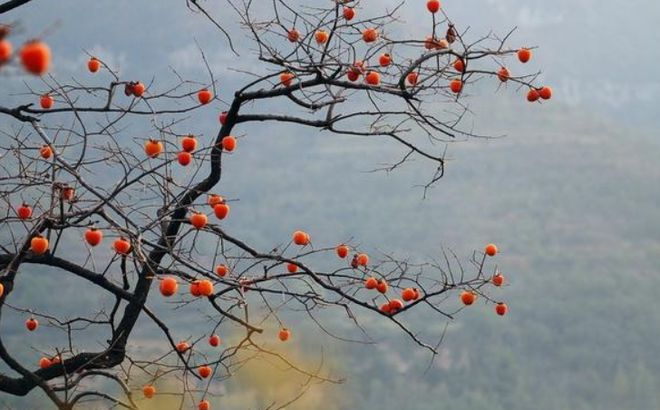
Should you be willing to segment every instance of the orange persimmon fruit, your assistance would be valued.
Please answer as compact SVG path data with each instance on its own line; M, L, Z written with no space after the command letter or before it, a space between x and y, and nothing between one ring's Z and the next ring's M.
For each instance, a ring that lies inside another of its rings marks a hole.
M38 235L31 239L30 246L31 251L36 254L41 255L48 251L49 241L44 236Z
M221 143L222 147L225 151L230 152L234 151L237 145L237 141L235 137L229 135L222 138Z
M306 232L298 230L293 233L292 238L294 244L301 246L305 246L309 244L310 240L310 236Z
M349 251L350 250L348 246L344 244L343 244L336 246L336 253L338 257L342 259L347 257L346 256L348 255Z
M20 51L20 60L24 69L28 72L35 75L43 75L49 70L51 63L51 51L48 45L42 41L38 40L32 40L23 45Z
M40 105L42 109L51 109L54 103L54 98L48 94L45 94L40 97Z
M144 147L145 152L150 158L154 158L158 157L163 150L163 146L162 142L159 141L154 139L150 139L145 142Z
M168 297L172 296L177 293L178 287L178 281L173 277L169 276L162 279L159 286L160 291L163 296Z
M113 244L113 248L117 254L124 255L128 254L131 250L131 245L129 241L122 237L121 237L117 239L116 239Z
M281 328L278 334L278 336L279 340L283 342L288 341L291 336L291 332L290 330L286 328Z
M85 231L84 236L85 240L89 245L93 247L99 245L101 242L103 238L103 232L95 227L91 227Z
M22 220L26 220L30 218L32 215L32 208L24 202L22 205L18 207L16 211L18 218Z

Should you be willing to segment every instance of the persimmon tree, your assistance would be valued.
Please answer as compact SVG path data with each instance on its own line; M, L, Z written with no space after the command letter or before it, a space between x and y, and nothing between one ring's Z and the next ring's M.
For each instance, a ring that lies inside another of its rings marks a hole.
M201 14L218 29L219 37L233 53L255 60L249 81L231 91L208 65L208 78L200 82L180 79L176 85L160 88L157 79L147 83L125 78L99 56L92 56L78 79L66 83L50 74L51 52L44 40L26 40L14 52L12 26L1 27L0 63L7 74L0 83L22 72L41 78L28 81L24 104L0 107L2 116L20 126L4 132L1 142L0 309L23 313L31 338L45 325L64 330L69 342L26 363L15 358L22 346L7 346L0 334L0 357L12 374L0 374L0 391L20 397L40 388L59 409L70 409L92 400L132 409L156 395L161 378L180 379L180 407L196 406L207 410L215 400L208 387L233 375L248 361L268 356L314 381L336 381L320 369L308 370L271 347L297 337L296 328L282 313L284 306L300 311L331 336L317 316L318 310L332 310L351 321L361 336L364 317L392 322L422 349L436 355L444 334L427 334L407 325L408 312L426 308L443 321L452 321L464 307L485 300L499 316L507 313L507 306L488 292L506 281L492 261L498 249L491 243L464 264L452 252L442 252L437 261L414 263L385 254L369 254L350 240L340 244L325 242L323 232L305 232L303 227L292 227L272 249L259 249L223 227L237 203L223 197L222 177L231 178L232 169L222 163L228 154L241 161L241 126L247 123L288 123L336 134L386 141L400 148L400 160L386 168L389 172L414 159L424 160L431 172L423 183L424 193L445 174L445 142L476 136L461 121L468 112L465 97L476 82L489 82L501 92L524 92L531 103L551 98L551 89L534 83L539 73L525 73L523 64L533 56L530 48L509 47L510 32L502 36L491 33L475 38L450 18L437 0L405 2L386 12L368 1L323 1L312 7L304 1L278 0L257 3L226 1L252 42L244 51L233 42L233 36L198 0L187 0L188 11ZM37 264L44 269L61 270L91 285L114 302L96 312L83 311L73 318L12 304L12 291L24 285L22 271ZM167 321L180 307L192 304L206 304L209 331L188 340L177 340ZM218 110L220 123L213 139L198 138L181 129L182 119L206 104L222 105L219 94L230 102ZM139 317L148 318L163 334L160 353L140 358L130 344ZM396 29L400 8L418 7L429 36L411 39ZM108 335L106 345L93 352L80 349L76 342L89 333ZM127 124L146 123L151 130L137 137L124 131ZM88 75L108 79L104 87L85 85ZM0 5L0 14L19 7L27 1L10 1ZM240 335L238 342L226 344L223 335ZM102 378L117 388L104 391ZM133 385L132 381L147 378L148 384ZM201 243L214 245L211 256ZM331 254L333 263L322 262ZM38 337L28 343L39 346ZM425 136L429 144L418 143ZM271 109L276 104L283 113Z

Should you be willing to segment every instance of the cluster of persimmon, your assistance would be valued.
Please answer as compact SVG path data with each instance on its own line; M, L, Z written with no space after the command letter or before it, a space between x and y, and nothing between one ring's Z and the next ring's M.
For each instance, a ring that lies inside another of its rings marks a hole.
M464 290L460 295L461 302L466 306L473 305L477 299L477 293L473 290ZM505 283L505 278L502 274L498 272L491 277L490 281L495 287L500 287ZM493 257L497 255L498 249L496 245L491 243L484 248L484 257ZM495 306L495 311L498 315L503 316L508 312L508 305L502 302L497 302Z
M185 166L189 165L193 158L192 152L197 148L197 141L195 135L187 135L182 138L181 142L182 150L177 155L177 159L180 165ZM144 144L144 150L146 155L150 158L157 158L164 150L164 146L162 142L156 139L150 138ZM237 144L236 138L232 136L225 136L221 141L221 146L225 151L230 152L236 148Z
M39 366L41 369L45 369L51 367L51 366L61 364L62 360L60 356L56 355L51 358L46 357L42 357L39 361Z
M139 98L143 96L146 89L145 85L139 81L129 81L124 84L124 94L127 96L132 96ZM55 100L48 92L40 97L40 105L42 109L47 110L51 109L53 107ZM100 69L102 65L101 60L93 56L87 61L87 68L90 73L97 73ZM209 96L203 95L201 90L199 97L201 103L203 98L206 102L210 101L210 94L207 90L202 90L209 94ZM43 75L48 69L47 67L42 74L34 72L32 73ZM29 72L33 72L29 69L26 68ZM51 60L49 56L48 61Z
M396 298L390 299L379 307L380 311L386 314L394 315L404 308L404 302L413 302L417 300L421 297L419 290L416 288L404 288L401 292L401 299ZM389 291L389 285L385 279L381 279L379 280L374 277L368 277L364 283L364 287L369 290L375 290L384 295Z
M31 74L40 76L46 74L50 69L52 57L50 47L44 42L36 39L27 41L23 44L18 52L18 56L21 65L25 71ZM10 62L14 56L14 48L12 44L7 38L11 33L11 27L6 25L0 25L0 69L6 64Z
M368 62L359 60L349 65L346 71L347 79L352 82L356 82L363 76L366 84L375 87L381 86L381 78L384 70L393 63L392 53L386 52L379 55L378 60L378 68L368 68ZM439 39L432 36L427 36L423 43L426 50L432 51L437 50L449 50L459 35L453 24L449 23L445 37ZM467 71L467 59L459 57L451 64L460 77L449 80L448 89L456 95L462 92L464 84L463 78ZM547 86L537 88L531 87L528 92L527 101L534 102L540 99L549 100L552 96L552 89ZM369 27L362 31L362 39L367 45L376 42L380 36L377 28ZM320 47L330 41L331 33L323 29L317 29L314 33L314 40ZM296 76L291 70L280 73L280 83L286 87L291 87ZM517 56L520 62L525 63L531 60L532 50L524 47L517 50ZM441 2L437 0L429 0L426 4L427 10L434 15L441 10ZM301 40L301 32L294 27L287 32L287 39L294 44ZM406 84L412 87L417 86L419 79L419 73L413 71L406 74ZM343 6L343 16L346 21L351 21L356 17L356 11L353 7ZM509 70L503 66L496 73L499 80L503 83L507 82L511 77Z
M176 293L176 280L170 277L167 277L161 283L161 293L165 287L167 295ZM193 353L193 347L187 341L183 340L175 344L175 349L180 355ZM213 369L207 364L197 367L197 373L201 378L205 379L209 377L213 374ZM143 394L146 399L152 399L156 394L156 389L154 385L150 383L143 386ZM211 334L207 340L208 345L215 348L221 345L222 339L216 334ZM201 400L198 405L199 410L210 410L210 403L206 400Z
M39 361L39 368L44 369L62 363L62 357L58 354L52 357L41 357ZM39 326L39 323L37 319L30 317L25 323L26 329L31 332L33 332L37 330Z
M207 201L208 205L212 208L216 217L221 220L226 218L229 214L230 208L222 196L215 194L209 194ZM105 235L102 230L94 226L90 226L83 234L84 241L91 247L95 247L101 244ZM30 250L36 255L43 255L49 250L49 240L39 233L30 239ZM132 248L130 241L122 236L113 241L112 248L119 256L126 256L131 252ZM24 202L14 210L19 220L24 221L30 220L34 215L34 209L28 204ZM203 229L208 223L208 217L203 213L194 211L189 219L190 224L196 229ZM75 192L74 187L62 186L60 197L64 200L73 201ZM225 276L229 269L224 265L219 265L216 270L219 276Z

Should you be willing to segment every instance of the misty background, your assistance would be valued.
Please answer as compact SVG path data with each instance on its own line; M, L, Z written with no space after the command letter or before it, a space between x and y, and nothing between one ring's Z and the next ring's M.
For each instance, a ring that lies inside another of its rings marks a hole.
M660 359L656 353L660 332L658 303L660 252L660 153L658 105L660 86L658 75L660 5L650 0L621 2L586 0L473 0L469 2L445 0L442 6L460 30L470 25L470 35L479 36L492 29L501 34L517 26L509 46L538 46L527 70L543 69L540 83L553 86L553 99L543 105L526 103L523 92L482 82L467 96L474 114L466 119L479 133L506 137L449 143L447 175L424 197L418 185L427 181L429 169L416 161L391 174L368 172L401 156L401 148L385 141L335 136L312 129L272 124L239 126L240 148L225 164L221 193L240 200L225 229L265 250L301 226L328 245L354 238L371 249L422 260L438 257L441 247L450 248L467 260L473 250L495 241L502 252L497 261L510 284L501 291L511 311L503 319L493 314L491 306L480 305L462 312L449 327L442 354L429 366L429 355L384 321L375 320L367 326L378 345L357 345L321 337L312 324L300 323L289 352L315 364L321 351L333 374L346 378L346 384L314 387L307 399L290 408L347 409L424 409L523 410L660 409ZM202 16L187 9L183 1L35 1L1 17L20 23L21 38L42 33L54 52L54 77L68 82L73 77L89 84L109 82L108 75L89 76L84 67L90 52L120 70L122 79L154 80L154 89L164 89L175 80L169 66L188 79L208 80L197 45L203 49L219 82L219 97L226 103L247 78L236 70L254 67L254 52L242 33L234 35L241 57L231 54L222 35ZM80 292L79 281L33 273L35 288L17 288L11 297L14 305L76 309L65 302L76 291L93 307L94 295ZM261 408L284 381L260 380L258 368L220 386L219 409ZM45 87L41 80L0 73L0 105L11 106L25 102L25 83L36 90ZM194 112L186 124L199 138L212 138L218 131L217 114L227 106L217 101ZM423 39L429 25L417 25L424 1L408 1L397 29ZM0 330L15 350L26 340L23 320L4 314ZM210 0L200 3L233 32L240 30L224 1ZM419 328L445 326L436 316L404 318ZM398 2L364 0L358 13L394 5ZM135 334L141 344L159 336L156 329L146 327ZM15 399L0 394L0 403L9 408L28 408ZM5 115L0 122L1 130L14 130L20 125ZM350 331L339 315L327 318L336 329ZM171 318L171 325L185 327L186 317ZM54 288L62 297L55 300L43 297ZM258 392L250 390L252 382L264 388ZM149 125L136 124L133 133Z

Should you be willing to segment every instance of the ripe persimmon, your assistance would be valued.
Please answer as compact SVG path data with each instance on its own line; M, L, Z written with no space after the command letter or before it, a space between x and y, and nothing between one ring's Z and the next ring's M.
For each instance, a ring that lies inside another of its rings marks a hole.
M4 64L10 60L13 52L13 46L8 40L4 39L0 41L0 65Z
M390 65L392 60L391 55L388 53L383 53L379 58L379 63L381 67L386 67Z
M40 97L40 105L42 109L49 109L53 106L54 102L54 98L48 94L45 94Z
M196 149L197 145L197 141L194 135L187 135L182 138L181 142L182 150L186 152L192 152Z
M207 378L211 375L212 371L211 367L207 366L201 366L198 370L198 374L203 378Z
M138 98L142 97L145 91L145 85L139 81L132 85L132 92L134 96Z
M103 232L95 227L91 227L85 231L84 236L85 239L88 244L93 247L99 245L101 242L103 238Z
M226 218L229 215L230 209L229 205L225 203L219 203L221 204L216 204L214 207L214 213L217 218L221 220Z
M378 86L380 83L380 75L378 72L374 71L370 71L366 74L365 78L366 82L370 85L374 86Z
M385 302L387 303L382 304L379 308L380 311L386 314L390 314L391 310L391 308L389 302Z
M461 73L465 71L465 63L463 59L462 58L458 58L454 61L453 65L454 69L459 72L461 72Z
M237 145L237 141L235 137L229 135L222 138L221 143L222 147L225 151L230 152L234 151Z
M177 352L182 353L182 354L189 350L190 348L190 346L188 342L184 341L179 341L181 342L177 343L176 348Z
M182 151L177 154L177 159L180 165L185 166L189 165L191 162L193 157L191 153L186 151Z
M368 265L369 261L369 256L365 253L361 253L357 255L357 260L356 260L358 265L365 267Z
M145 385L142 390L145 398L149 399L153 398L156 393L156 390L154 386L149 384L150 385Z
M433 13L437 13L441 7L441 4L439 0L428 0L427 3L427 8L429 12Z
M32 209L28 204L24 203L16 209L16 212L19 219L24 220L25 220L29 219L32 215Z
M40 149L40 156L44 159L49 159L52 155L52 150L50 146L48 145L43 145Z
M219 122L222 124L220 125L225 125L227 120L228 112L227 111L223 111L219 116Z
M293 233L292 237L293 243L300 246L304 246L308 245L310 241L310 237L306 232L298 230Z
M454 93L458 93L462 90L463 84L463 82L459 79L452 79L450 83L450 90Z
M48 251L49 241L44 236L38 235L31 239L30 246L31 251L36 254L41 255Z
M501 67L498 72L497 74L498 78L501 82L505 82L510 78L510 74L509 70L505 67Z
M467 306L471 305L475 302L476 298L476 294L474 292L470 291L463 291L460 296L460 298L463 304Z
M197 92L199 93L197 94L199 103L204 105L209 103L212 100L213 96L211 92L207 89L203 89Z
M349 80L350 81L354 82L358 80L361 74L360 71L356 70L356 69L352 67L347 70L347 77Z
M35 75L43 75L49 70L51 63L51 51L48 45L40 40L33 40L24 44L20 51L20 58L23 68L28 72Z
M503 316L507 313L508 309L508 306L504 303L497 303L495 307L495 310L498 315Z
M210 410L211 408L210 402L206 400L201 400L198 405L198 410Z
M532 102L533 102L537 101L540 97L538 90L534 88L532 88L528 91L527 96L527 101Z
M526 63L530 60L532 56L532 52L530 49L526 48L522 48L517 51L517 55L520 62L525 63Z
M379 281L376 287L379 293L384 294L388 292L389 286L386 280L382 279L383 280Z
M214 334L209 337L209 345L213 347L216 347L220 345L221 343L221 338L217 335Z
M300 37L300 33L297 29L293 28L292 29L288 31L287 36L288 40L293 43L299 41Z
M197 229L201 229L205 227L208 223L208 219L206 215L200 212L193 212L193 214L191 215L189 220L191 224L192 225Z
M409 85L415 86L417 84L418 80L418 73L416 72L412 72L407 75L406 79Z
M31 331L31 332L36 330L37 329L39 325L38 320L37 320L33 318L29 318L25 323L27 330Z
M493 285L498 287L502 286L505 280L504 276L500 273L496 273L491 279L491 283L492 281Z
M412 288L405 288L402 292L402 299L405 301L411 301L417 299L418 293Z
M99 60L95 57L91 57L88 62L87 64L88 70L92 73L96 73L100 68L101 64Z
M366 43L371 43L377 41L379 36L379 35L378 31L374 28L368 28L363 31L362 37L363 39Z
M297 272L298 268L297 264L289 263L287 265L287 270L289 273L293 273Z
M389 311L392 315L393 314L404 308L404 304L401 300L397 299L391 299L389 303Z
M544 99L545 100L549 100L552 96L552 91L551 87L547 86L543 86L540 90L538 90L540 98Z
M347 245L342 244L336 247L336 253L338 257L343 259L344 257L345 259L348 254L350 249L349 248Z
M366 63L363 61L358 60L354 62L348 70L347 72L347 76L350 81L357 81L361 75L365 72L366 67Z
M207 297L212 295L214 291L214 287L213 283L209 280L208 279L204 279L199 281L198 286L200 296L204 296Z
M279 340L283 342L288 341L291 335L291 331L290 330L286 328L281 328L278 334L278 336Z
M329 40L329 35L327 31L320 29L315 32L315 38L316 42L320 45L325 43Z
M344 7L343 10L343 14L344 18L348 21L352 20L355 16L356 14L355 9L350 7Z
M220 264L216 266L215 271L217 275L221 277L225 277L229 271L228 267L227 266L223 264Z
M41 369L45 369L51 366L52 365L52 361L48 358L46 357L42 357L39 362L39 366Z
M4 294L4 286L1 282L0 285L0 299Z
M376 289L379 283L377 279L373 277L369 277L364 283L365 288L371 290Z
M213 207L218 204L224 203L225 202L223 197L217 194L209 194L207 200L207 204Z
M292 85L293 78L294 79L296 75L290 72L284 72L280 74L280 83L286 87L288 87Z
M113 242L113 248L117 254L125 255L129 253L131 250L131 245L129 241L122 237L120 237Z
M484 249L484 253L489 256L494 256L498 253L498 249L496 245L492 243L488 244L487 244Z
M145 153L151 158L156 158L163 150L163 146L162 142L159 141L154 139L150 139L145 142L144 147Z
M159 286L160 291L163 296L168 297L172 296L177 293L178 289L178 283L175 277L168 276L162 279Z

